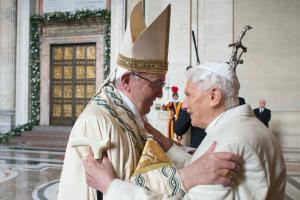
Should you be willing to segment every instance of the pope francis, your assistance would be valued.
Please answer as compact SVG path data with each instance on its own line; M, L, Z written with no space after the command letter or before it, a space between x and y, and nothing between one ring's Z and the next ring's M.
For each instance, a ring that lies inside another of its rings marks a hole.
M111 74L110 80L106 81L98 93L96 93L79 117L72 129L66 151L63 169L61 175L58 193L58 200L78 199L79 200L90 200L97 199L97 192L86 184L84 168L82 164L82 159L90 153L88 147L82 147L72 148L70 140L79 137L86 137L91 139L103 141L108 139L110 147L107 153L116 171L117 177L124 180L128 180L136 167L146 140L147 134L143 128L143 124L142 117L149 112L153 102L158 97L162 97L162 89L165 84L165 75L167 71L168 64L167 60L168 54L169 27L170 19L170 5L161 13L149 27L145 27L142 4L140 3L135 6L132 12L119 54L117 60L117 67L114 73Z

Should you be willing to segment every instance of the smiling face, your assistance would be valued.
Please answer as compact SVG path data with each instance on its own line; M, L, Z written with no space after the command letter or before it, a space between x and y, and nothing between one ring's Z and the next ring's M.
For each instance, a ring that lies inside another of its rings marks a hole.
M136 77L134 76L136 75L131 75L130 87L131 89L128 97L130 98L140 112L142 116L150 112L150 109L153 104L154 100L157 98L161 98L163 95L163 84L159 84L156 86L153 85L153 82L159 83L163 83L165 80L165 75L163 74L138 73L138 74L144 78ZM142 79L145 78L147 79Z

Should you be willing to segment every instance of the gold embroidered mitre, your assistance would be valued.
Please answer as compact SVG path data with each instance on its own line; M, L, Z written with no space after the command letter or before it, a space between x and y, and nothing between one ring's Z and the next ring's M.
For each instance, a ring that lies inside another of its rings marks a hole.
M170 18L171 6L169 5L165 8L163 12L146 28L143 11L143 5L140 1L133 9L127 27L120 50L117 60L117 64L122 67L128 70L138 72L155 73L166 74L168 67L168 52L169 34Z

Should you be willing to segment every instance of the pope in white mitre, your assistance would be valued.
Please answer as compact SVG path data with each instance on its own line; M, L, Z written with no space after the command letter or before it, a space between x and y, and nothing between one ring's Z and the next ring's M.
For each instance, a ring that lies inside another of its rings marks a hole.
M166 197L181 198L185 195L187 185L191 187L198 184L214 184L219 183L227 185L233 180L222 175L229 170L238 170L238 156L233 154L224 152L212 153L213 149L189 166L196 169L189 179L182 180L181 175L190 172L190 168L183 169L179 172L175 167L174 163L165 152L172 146L172 142L161 135L157 137L147 133L142 117L149 113L154 100L163 96L162 90L165 84L165 77L168 67L168 45L171 8L169 4L156 19L147 28L144 19L142 3L138 3L132 11L117 60L117 67L88 104L77 120L71 132L66 151L58 192L58 200L99 200L103 198L102 194L86 183L86 178L90 177L85 170L83 161L88 155L99 154L94 149L87 147L72 147L72 141L82 137L94 141L108 141L107 157L110 161L118 179L130 182L152 192L164 193ZM92 176L97 180L102 180L102 177ZM124 199L117 195L116 199Z

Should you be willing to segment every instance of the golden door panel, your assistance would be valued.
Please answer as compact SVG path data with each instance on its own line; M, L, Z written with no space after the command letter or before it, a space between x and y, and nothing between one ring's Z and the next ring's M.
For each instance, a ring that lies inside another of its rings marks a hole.
M63 116L66 117L72 117L72 104L64 104L63 107Z
M56 47L54 48L53 49L54 55L54 59L57 60L61 60L63 55L62 51L62 47Z
M76 69L76 78L79 79L84 79L85 77L85 67L83 66L77 66Z
M85 48L83 47L77 47L76 52L76 59L84 59L85 57Z
M65 47L64 50L64 58L65 60L70 59L74 58L73 57L73 48L71 47Z
M87 85L86 88L86 96L90 98L95 94L96 90L96 89L95 85Z
M64 66L64 71L63 69L64 73L64 79L72 79L72 66Z
M76 97L79 98L84 98L85 94L84 85L76 85Z
M96 70L95 66L87 66L87 78L92 78L92 79L96 77Z
M62 67L58 66L55 66L54 69L54 79L62 79Z
M96 59L96 55L95 52L96 54L95 49L96 51L95 47L89 46L91 47L87 47L87 59Z
M95 84L96 74L96 48L95 44L68 44L64 45L51 45L51 89L50 94L51 98L50 113L50 125L62 125L66 126L73 125L80 114L84 109L86 104L90 101L90 98L94 95L96 88Z
M61 115L61 104L53 104L53 108L52 113L53 111L52 115L55 117L60 117Z
M62 95L62 87L59 85L54 85L53 88L53 97L61 97Z
M64 93L63 97L66 98L72 98L72 85L65 85L64 88Z

